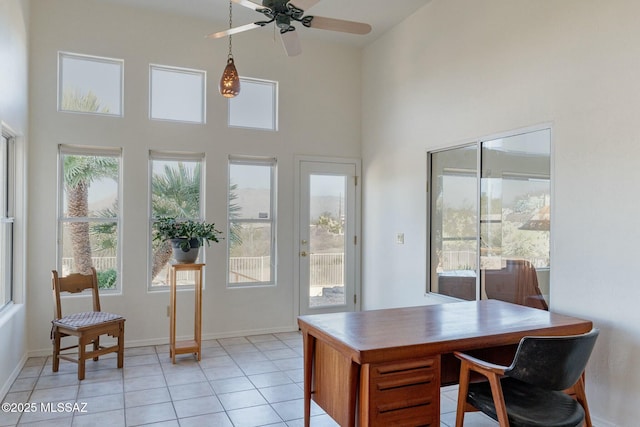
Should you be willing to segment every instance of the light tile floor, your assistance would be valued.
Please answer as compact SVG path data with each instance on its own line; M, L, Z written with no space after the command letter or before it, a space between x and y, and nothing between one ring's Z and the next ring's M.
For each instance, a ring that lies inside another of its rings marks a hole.
M7 412L0 409L0 426L40 426L47 427L116 426L200 427L204 426L237 427L263 426L296 427L303 425L303 377L302 342L300 333L284 333L203 341L202 360L198 363L192 355L180 355L175 365L170 362L168 345L129 348L125 350L125 367L117 370L113 354L102 357L98 362L88 361L85 380L77 381L77 365L62 360L58 373L51 372L51 357L29 358L2 403L28 404L27 409L36 409L29 412ZM443 388L441 401L442 427L454 426L457 390L453 388ZM311 426L315 427L338 426L335 422L313 403ZM465 427L494 427L498 424L478 412L465 417Z

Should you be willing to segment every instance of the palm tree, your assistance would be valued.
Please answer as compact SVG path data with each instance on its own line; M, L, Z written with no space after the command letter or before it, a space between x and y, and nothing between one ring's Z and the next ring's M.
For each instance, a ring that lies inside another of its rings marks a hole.
M76 155L64 155L64 184L67 196L67 218L85 218L89 217L88 191L92 182L107 177L117 181L118 177L119 163L117 159L112 157ZM68 222L75 271L84 274L91 274L92 258L89 222Z
M193 169L178 161L177 166L164 165L163 174L154 174L152 181L152 210L154 218L165 216L179 218L198 218L200 214L200 190L201 164L197 163ZM152 279L156 277L170 260L172 255L170 242L155 243L153 248ZM236 191L237 185L233 183L230 187L229 200L229 214L232 219L239 215L240 206L233 202L237 197ZM241 243L240 230L240 224L233 224L228 237L233 245Z
M96 95L90 90L85 94L78 90L65 90L63 94L62 103L62 109L68 111L91 112L109 113L109 108L100 106L100 101Z
M67 155L64 158L64 184L67 196L68 218L88 218L88 192L91 182L107 177L117 180L119 165L118 160L112 157ZM90 274L92 263L91 256L90 231L89 222L70 222L69 227L75 271L84 274ZM91 91L85 94L75 90L68 90L63 94L62 109L67 110L89 112L108 112L108 108L101 106L98 97Z

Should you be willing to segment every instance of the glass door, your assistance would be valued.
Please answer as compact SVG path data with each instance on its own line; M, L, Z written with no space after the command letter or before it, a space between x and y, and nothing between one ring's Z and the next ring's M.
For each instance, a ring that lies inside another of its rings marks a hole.
M358 242L356 232L356 163L344 163L300 161L299 232L298 250L300 285L300 314L352 311L356 308L357 297L355 283L358 260L356 258Z

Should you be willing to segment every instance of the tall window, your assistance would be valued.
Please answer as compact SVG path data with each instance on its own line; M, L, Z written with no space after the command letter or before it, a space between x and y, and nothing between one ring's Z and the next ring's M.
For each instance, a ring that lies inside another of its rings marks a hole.
M204 159L204 154L173 153L152 151L150 155L150 183L151 187L150 214L150 234L152 238L150 244L150 266L151 288L159 289L169 285L168 264L172 257L171 246L169 242L163 242L153 241L153 225L157 218L167 216L182 220L187 219L202 220L204 216L203 211L203 178L202 174ZM189 277L177 276L177 285L194 283ZM179 272L186 275L190 272Z
M15 181L14 152L14 140L9 134L2 132L0 142L0 309L10 303L13 299L13 226L14 222L13 213L13 197Z
M121 149L114 149L60 145L59 150L59 181L60 185L58 206L58 269L64 276L73 273L90 274L92 266L97 270L100 289L114 291L120 289L120 200Z
M241 80L241 91L239 95L233 98L229 99L229 114L228 123L230 127L240 127L276 131L278 130L278 82L247 78L242 77Z
M59 69L58 74L59 78L58 85L58 110L60 111L118 116L123 116L123 74L124 62L119 59L108 58L60 52L58 63Z
M228 282L230 286L249 285L275 285L275 230L276 226L275 217L275 182L276 160L232 157L229 162L228 225L228 246L229 268Z
M429 288L433 292L468 300L483 298L499 299L523 305L546 309L549 301L551 180L550 173L550 129L541 129L429 153L429 178L430 263Z

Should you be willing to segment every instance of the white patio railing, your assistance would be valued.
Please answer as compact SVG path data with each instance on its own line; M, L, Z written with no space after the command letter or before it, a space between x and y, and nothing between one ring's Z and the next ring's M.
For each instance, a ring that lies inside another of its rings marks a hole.
M344 253L327 253L325 254L313 254L309 255L310 269L310 282L312 286L320 286L339 285L344 283ZM229 276L230 283L264 282L263 281L270 281L271 257L266 256L262 257L231 257L229 261Z
M94 268L98 271L102 271L112 269L117 269L117 257L92 257L92 264ZM63 257L62 260L62 275L66 276L72 272L75 271L74 266L74 262L72 257Z
M310 285L315 286L332 286L344 284L344 253L326 253L324 254L313 254L309 255L310 269ZM231 257L229 267L230 283L269 282L271 275L271 257L265 256L263 257ZM93 266L99 271L117 268L117 257L92 257ZM64 257L62 261L62 274L67 275L74 271L74 263L72 257Z

